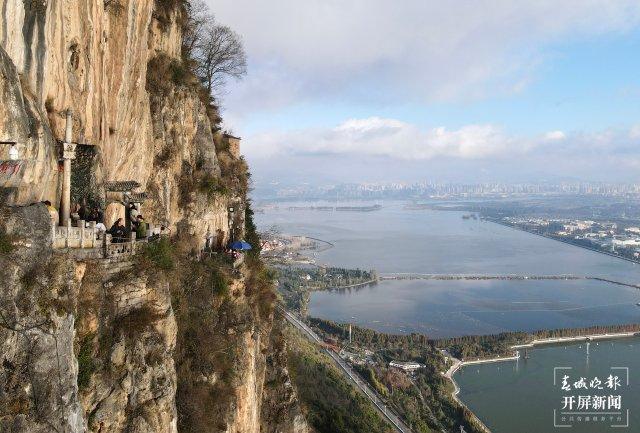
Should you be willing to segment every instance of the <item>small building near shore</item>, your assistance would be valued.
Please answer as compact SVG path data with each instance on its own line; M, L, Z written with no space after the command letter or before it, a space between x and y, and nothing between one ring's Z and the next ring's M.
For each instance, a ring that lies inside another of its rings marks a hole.
M235 158L239 158L240 156L240 144L241 138L232 135L227 133L226 132L223 136L226 141L228 142L229 146L229 151L231 155Z
M390 361L392 362L389 363L389 367L400 369L407 372L413 372L419 369L427 367L423 364L422 364L415 362Z

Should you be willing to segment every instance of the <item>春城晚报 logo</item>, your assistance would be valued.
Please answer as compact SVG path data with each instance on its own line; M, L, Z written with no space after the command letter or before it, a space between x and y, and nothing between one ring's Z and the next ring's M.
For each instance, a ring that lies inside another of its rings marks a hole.
M588 423L617 428L629 427L629 409L625 408L621 390L629 386L629 367L611 367L608 374L601 376L594 375L586 377L572 374L573 367L554 367L554 385L561 393L561 398L554 409L554 427L576 427Z

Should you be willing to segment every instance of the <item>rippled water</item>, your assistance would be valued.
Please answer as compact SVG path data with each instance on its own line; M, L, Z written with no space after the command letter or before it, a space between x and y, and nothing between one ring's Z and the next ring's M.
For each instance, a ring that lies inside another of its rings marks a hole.
M494 274L546 275L565 274L602 277L636 284L640 282L639 265L491 223L474 220L463 220L458 212L404 211L401 204L390 204L380 211L369 213L271 210L257 216L262 229L276 224L283 233L312 236L332 242L335 247L317 256L318 262L338 266L377 270L383 273ZM493 333L508 330L528 330L640 322L640 293L637 289L590 280L518 280L448 281L430 280L386 281L372 287L312 294L310 309L311 315L345 322L349 321L385 332L401 333L415 331L437 336ZM591 344L588 360L584 343L538 348L530 352L530 359L513 362L468 366L458 372L455 377L461 388L460 398L496 433L607 432L640 432L640 400L637 396L640 367L640 338ZM554 427L553 409L559 410L562 394L553 385L554 366L570 366L575 374L585 376L608 375L612 366L630 367L631 386L620 390L624 409L630 409L630 428L611 428L611 422L574 422L572 427Z
M344 212L269 210L258 216L258 223L263 228L276 225L282 232L316 237L333 243L334 247L317 255L317 262L338 266L378 270L382 273L496 274L547 275L567 274L604 277L620 281L635 283L640 279L639 268L636 264L488 222L470 219L464 220L460 212L418 211L404 210L400 203L393 203L376 212ZM398 333L418 331L434 336L494 333L509 330L527 330L636 322L640 321L640 290L591 280L513 281L494 280L477 281L412 280L408 281L385 281L367 289L314 293L311 298L310 314L338 321L349 321L381 331Z
M638 396L640 372L640 338L590 343L588 357L585 343L540 347L529 351L530 359L508 362L465 366L454 376L461 389L459 396L475 414L479 416L494 433L532 433L577 432L581 433L640 432L640 400ZM597 421L585 421L585 414L579 422L576 415L572 423L567 417L563 423L561 412L565 396L622 395L622 421L612 420L605 416L605 422L598 417ZM569 383L585 376L590 382L595 376L602 380L610 375L620 376L622 386L615 391L604 386L603 390L584 390L564 392L558 388L564 373L575 379ZM611 427L612 424L626 425L626 409L629 409L629 428ZM557 380L555 387L553 383L554 367L571 367L571 369L556 370ZM626 385L626 371L610 367L624 367L629 369L629 386ZM556 423L574 427L554 427L554 408L556 412Z

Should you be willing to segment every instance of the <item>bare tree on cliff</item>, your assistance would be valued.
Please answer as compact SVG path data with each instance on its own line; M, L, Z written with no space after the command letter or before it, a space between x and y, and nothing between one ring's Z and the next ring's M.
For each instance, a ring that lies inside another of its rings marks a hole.
M203 0L193 0L188 4L186 12L186 18L183 25L182 46L182 56L185 61L194 61L193 57L197 46L203 37L203 31L207 23L216 21L214 17L210 12L208 7Z
M195 72L210 94L224 86L229 77L238 79L246 74L246 55L240 36L227 26L217 24L205 3L201 1L194 1L191 6L184 29L182 50L184 58L193 59Z

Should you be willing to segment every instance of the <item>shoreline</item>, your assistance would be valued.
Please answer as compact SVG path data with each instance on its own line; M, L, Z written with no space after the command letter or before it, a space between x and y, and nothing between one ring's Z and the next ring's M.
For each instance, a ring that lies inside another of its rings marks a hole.
M315 291L338 291L351 288L355 288L368 286L377 284L379 281L379 279L373 279L363 282L359 283L355 283L350 285L343 286L329 287L325 289L320 289Z
M640 333L634 332L623 332L617 333L594 334L570 337L560 337L540 339L535 339L529 343L511 346L512 351L526 348L533 348L537 346L541 346L548 345L583 341L602 340L606 340L622 338L630 338L638 335Z
M529 230L497 220L490 218L485 218L484 220L516 230L531 234L555 241L561 242L565 244L570 245L581 248L598 253L606 255L623 260L636 264L640 264L640 260L636 260L616 254L600 249L595 248L584 245L582 245L565 240Z
M592 334L568 337L555 337L540 339L535 339L528 343L514 345L509 348L512 350L516 350L532 348L539 346L579 342L583 342L609 340L624 338L630 338L640 336L640 332L623 332L619 333ZM449 354L447 356L455 362L444 374L452 378L456 371L467 365L491 363L511 361L520 359L520 355L499 356L491 358L479 358L472 360L460 360Z
M454 378L454 374L463 366L464 366L464 362L457 359L452 356L445 350L444 352L450 359L454 360L454 364L445 372L440 373L451 382L454 388L451 394L452 399L460 406L466 409L472 416L475 422L487 433L491 433L491 431L481 419L461 400L458 396L460 389L457 383ZM497 360L492 362L498 362Z
M455 402L456 402L471 412L476 420L487 433L492 433L485 424L458 396L460 389L454 377L455 373L463 367L470 365L474 365L490 363L516 361L520 359L520 355L503 356L465 361L461 361L451 355L443 348L442 353L454 362L446 372L440 372L443 376L450 380L454 388L451 395ZM521 349L533 348L540 346L596 340L601 341L624 338L630 338L640 335L640 333L634 332L593 334L569 337L560 337L539 339L535 339L528 343L520 344L511 346L510 349L517 351Z

